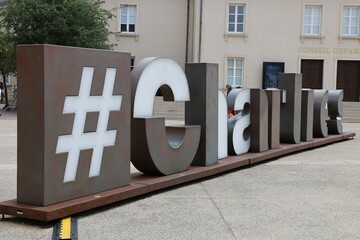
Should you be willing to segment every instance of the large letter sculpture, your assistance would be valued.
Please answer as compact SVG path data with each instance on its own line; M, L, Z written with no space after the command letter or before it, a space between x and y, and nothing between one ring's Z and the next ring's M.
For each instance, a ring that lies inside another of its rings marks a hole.
M18 86L19 90L18 109L19 116L18 121L18 202L35 205L48 205L124 186L130 184L130 175L129 171L130 163L130 134L130 72L129 68L130 54L96 50L45 45L26 45L18 47L17 53L18 61Z
M301 111L301 141L309 141L313 139L313 123L314 103L314 91L310 89L302 89Z
M179 65L172 60L165 58L145 58L136 65L131 73L132 83L133 116L131 130L132 134L131 141L131 160L135 167L142 172L148 174L155 174L168 175L184 171L188 168L193 160L197 150L200 138L200 126L165 127L165 118L157 118L153 117L154 102L156 93L159 88L165 85L167 88L172 90L172 94L175 101L189 101L190 99L188 84L185 74Z
M226 97L223 91L219 89L218 92L218 159L224 158L228 156L228 126L227 122L228 122L227 108L227 104Z
M122 96L112 96L115 80L116 72L115 68L107 68L105 77L104 90L102 96L90 96L91 89L93 78L94 68L84 67L81 80L79 92L79 96L67 96L65 99L63 114L75 114L73 130L70 135L59 136L57 144L56 153L68 153L68 157L64 177L64 182L74 181L76 177L80 152L81 149L93 149L92 157L90 166L89 177L98 176L100 172L101 165L104 147L115 145L115 141L117 130L107 131L107 125L110 111L119 111L121 106ZM99 112L98 126L97 127L96 132L84 132L86 120L86 115L91 112Z
M237 155L248 152L250 148L250 128L249 130L250 122L250 89L234 89L227 95L228 108L235 111L240 111L239 113L232 117L228 120L228 148L229 154L233 155Z
M302 76L301 74L283 73L279 73L278 85L279 89L282 89L286 91L286 102L281 104L280 119L280 142L285 143L300 143L301 116L301 96Z
M328 118L328 111L327 107L328 97L328 90L314 90L314 107L313 128L313 136L323 138L328 136L328 130L327 126L326 121Z
M341 119L343 115L342 101L343 99L343 90L329 90L328 101L328 108L329 120L327 120L328 132L330 134L341 134L343 131L342 122L341 124Z
M265 90L266 96L267 94L269 108L268 111L268 137L269 149L274 149L279 147L280 145L280 108L281 96L281 92L279 89L269 88Z
M251 141L250 152L261 152L265 151L269 149L268 138L268 100L264 90L260 89L250 89L251 101L251 118L250 116L251 122L250 129Z
M217 64L203 63L192 63L190 64L186 64L185 71L190 88L191 100L185 103L185 123L188 125L201 124L201 136L199 146L192 165L205 166L211 165L217 163L218 159L218 68Z

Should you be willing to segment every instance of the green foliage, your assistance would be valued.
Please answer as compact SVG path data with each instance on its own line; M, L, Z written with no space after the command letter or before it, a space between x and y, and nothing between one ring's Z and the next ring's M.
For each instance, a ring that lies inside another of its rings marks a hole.
M10 41L7 32L0 28L0 74L2 77L2 81L4 85L5 91L5 106L6 108L9 104L7 92L6 77L16 71L15 49L15 48L14 44Z
M16 65L15 62L15 49L14 45L9 39L9 37L6 32L2 29L0 29L0 73L3 77L15 72Z
M5 6L0 13L3 19L3 25L10 34L10 39L15 45L20 44L50 44L90 48L107 49L111 49L113 45L109 44L108 39L108 35L112 33L107 29L108 21L114 16L110 12L101 8L102 0L7 0Z

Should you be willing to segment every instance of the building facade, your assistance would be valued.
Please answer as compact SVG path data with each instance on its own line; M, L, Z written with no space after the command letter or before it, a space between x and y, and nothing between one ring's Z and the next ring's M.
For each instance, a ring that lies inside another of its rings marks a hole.
M271 86L276 79L276 72L303 73L303 87L317 89L344 89L344 101L360 101L360 0L319 0L315 1L303 0L286 1L282 0L235 0L231 1L219 0L154 0L150 1L142 0L118 0L105 2L104 7L112 11L116 16L109 26L110 30L116 33L110 40L116 44L115 50L120 51L130 52L132 56L132 65L145 57L159 56L172 58L184 67L186 62L202 62L217 63L219 67L219 87L224 88L227 84L238 87L257 88Z

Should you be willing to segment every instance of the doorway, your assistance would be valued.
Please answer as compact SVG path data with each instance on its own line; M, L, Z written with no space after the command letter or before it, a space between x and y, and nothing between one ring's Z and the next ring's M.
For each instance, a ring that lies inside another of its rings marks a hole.
M336 88L339 89L343 89L344 91L344 96L343 100L345 101L358 102L360 101L360 61L348 61L340 60L338 61L337 70L337 81Z
M323 79L323 60L306 60L302 59L301 62L302 83L302 88L318 89L322 89Z

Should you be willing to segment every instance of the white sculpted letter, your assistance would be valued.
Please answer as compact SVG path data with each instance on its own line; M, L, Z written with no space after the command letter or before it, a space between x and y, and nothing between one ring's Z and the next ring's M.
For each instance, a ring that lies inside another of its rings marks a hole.
M227 105L226 98L224 94L220 89L218 92L218 159L224 158L228 156L228 141L227 134L228 130L227 121Z
M228 139L229 143L228 147L229 153L233 155L237 155L248 152L250 148L250 133L249 129L250 123L250 89L234 89L227 95L228 108L235 111L241 111L232 117L228 121Z

